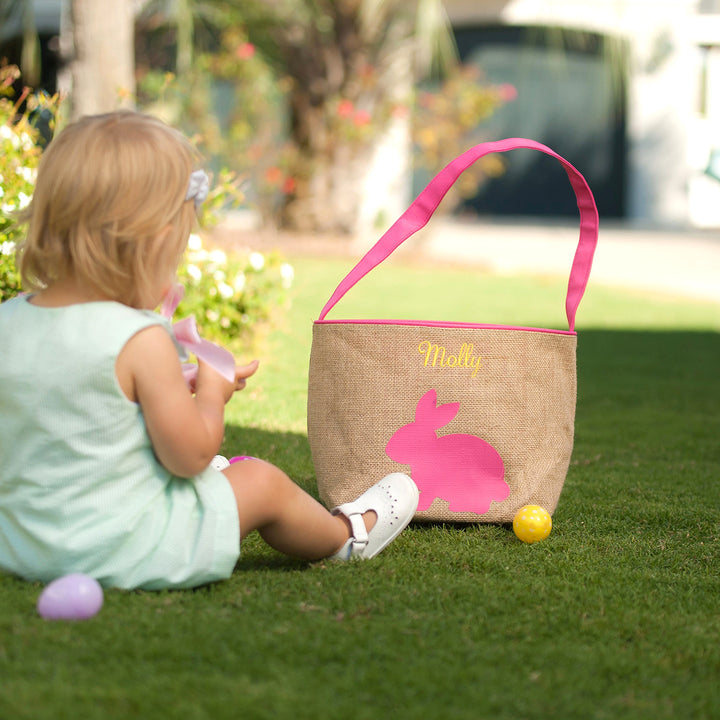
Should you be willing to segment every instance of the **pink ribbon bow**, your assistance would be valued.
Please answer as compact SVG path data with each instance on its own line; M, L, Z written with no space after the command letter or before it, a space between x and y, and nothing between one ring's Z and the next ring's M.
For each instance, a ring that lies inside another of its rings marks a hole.
M173 331L178 344L198 359L205 362L229 382L235 383L235 363L233 355L223 348L209 341L202 339L199 334L195 317L188 317L173 323ZM184 287L175 283L165 297L161 311L162 316L171 319L184 294ZM187 362L183 367L183 375L189 383L197 374L197 366Z

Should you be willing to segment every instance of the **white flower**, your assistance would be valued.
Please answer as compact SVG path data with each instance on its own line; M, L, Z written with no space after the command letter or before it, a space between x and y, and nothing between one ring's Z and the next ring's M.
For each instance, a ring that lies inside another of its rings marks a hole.
M19 139L21 143L24 150L28 151L33 149L35 145L33 139L29 134L25 133L21 133Z
M31 197L26 194L22 192L18 192L18 199L19 205L18 203L19 210L24 208L31 202Z
M202 240L200 236L194 233L189 236L187 246L189 259L195 262L203 262L208 258L208 253L203 249Z
M237 274L233 282L233 287L236 293L242 293L245 287L246 278L243 272Z
M219 315L216 311L211 310L207 310L205 314L207 319L211 322L216 322L218 321L220 316Z
M17 167L15 171L17 175L21 176L27 183L33 184L36 178L36 170L32 168L21 166L22 167Z
M187 256L190 261L201 263L207 261L208 257L208 252L202 249L195 251L190 251Z
M224 282L226 279L226 274L224 271L220 270L216 270L213 275L214 280L218 283Z
M20 145L20 139L11 128L4 124L0 126L0 139L4 140L9 141L14 149L19 149Z
M0 255L13 255L16 246L14 242L10 241L4 241L0 246Z
M228 299L232 298L234 294L234 290L233 287L224 282L218 283L218 290L220 294L223 298Z
M4 190L1 184L0 185L0 197L1 199L4 195ZM2 176L0 176L0 183L2 183Z
M261 253L257 252L252 252L249 257L248 261L251 267L256 271L262 270L265 264L265 258Z
M188 264L185 269L187 273L196 283L200 281L202 277L202 273L200 269L196 266L192 264Z
M220 324L222 328L227 329L229 328L231 324L229 319L225 317L224 317L220 320Z
M222 250L217 249L210 251L209 257L212 262L221 265L225 264L227 260L226 254Z
M282 280L282 284L284 288L289 288L292 284L295 275L294 273L294 269L291 265L287 263L283 263L280 268L280 275Z
M8 203L3 203L5 204L0 205L0 211L1 211L5 213L12 213L15 209L15 208L12 204Z

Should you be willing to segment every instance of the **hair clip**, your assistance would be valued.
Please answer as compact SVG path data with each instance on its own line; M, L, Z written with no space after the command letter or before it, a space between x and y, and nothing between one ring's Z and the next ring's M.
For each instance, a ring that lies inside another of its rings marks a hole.
M196 170L191 173L188 188L186 193L185 200L194 200L195 208L198 209L200 205L204 202L208 195L209 191L209 179L207 173L202 170Z

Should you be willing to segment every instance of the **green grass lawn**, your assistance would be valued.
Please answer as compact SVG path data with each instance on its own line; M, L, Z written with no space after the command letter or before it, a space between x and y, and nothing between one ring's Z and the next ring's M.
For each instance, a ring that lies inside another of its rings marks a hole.
M549 539L534 545L522 545L507 526L412 525L384 554L366 563L309 565L283 558L250 537L232 579L193 591L159 593L106 591L103 611L90 622L43 622L33 609L41 586L0 576L0 718L38 720L249 718L321 718L530 719L716 718L720 700L720 306L592 286L578 314L578 399L575 452ZM259 374L230 405L225 452L261 455L282 467L313 493L315 485L305 430L305 404L312 321L350 265L347 261L298 259L293 303L265 342ZM564 281L547 278L499 278L459 269L438 269L394 263L371 276L348 295L332 316L414 317L563 327Z

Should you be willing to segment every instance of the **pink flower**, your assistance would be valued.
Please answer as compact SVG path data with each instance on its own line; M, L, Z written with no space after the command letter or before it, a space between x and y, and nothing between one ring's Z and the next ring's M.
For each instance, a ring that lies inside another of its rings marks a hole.
M340 101L337 108L337 115L342 118L347 118L353 115L354 109L354 104L349 100L344 99Z
M370 114L366 111L362 110L358 110L353 117L353 124L357 127L362 127L366 126L371 123L371 118Z
M505 102L509 102L513 101L517 98L518 94L517 90L512 84L508 83L504 83L497 88L501 100Z
M252 43L246 42L238 46L236 50L236 55L238 59L245 60L249 59L253 57L256 51L255 47Z
M272 185L279 185L283 178L283 174L280 168L273 166L266 169L265 174L265 181Z

